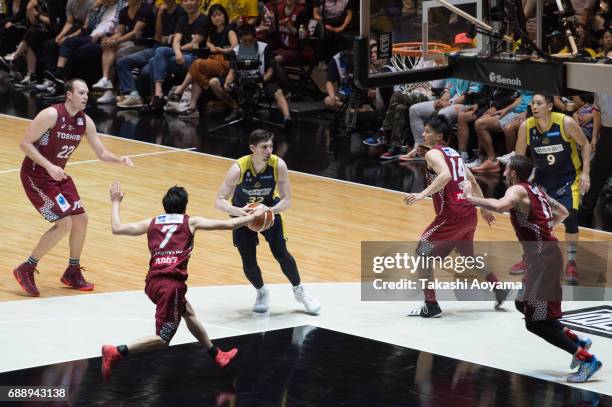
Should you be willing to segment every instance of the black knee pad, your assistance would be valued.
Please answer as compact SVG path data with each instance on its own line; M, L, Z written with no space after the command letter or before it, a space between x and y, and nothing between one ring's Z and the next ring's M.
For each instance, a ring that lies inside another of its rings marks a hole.
M577 211L574 209L568 209L569 213L568 217L564 220L565 229L566 233L573 234L575 234L579 232L578 226L578 222Z

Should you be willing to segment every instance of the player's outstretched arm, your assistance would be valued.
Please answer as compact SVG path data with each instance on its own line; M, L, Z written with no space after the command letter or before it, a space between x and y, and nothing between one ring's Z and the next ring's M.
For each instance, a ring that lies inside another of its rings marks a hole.
M135 166L134 165L130 158L123 156L119 156L111 152L105 148L97 133L96 127L92 119L88 116L86 116L86 130L85 134L94 152L99 159L104 162L119 163L131 167Z
M26 133L22 138L20 144L21 150L31 159L37 164L44 168L54 180L58 181L68 178L62 168L53 164L38 151L34 145L49 129L53 128L57 120L57 109L50 107L41 111L30 124Z
M230 168L220 188L215 201L215 208L216 208L233 216L246 216L248 213L245 209L236 207L231 204L230 200L240 179L240 168L238 164L234 163Z
M581 149L582 165L582 171L580 183L581 191L582 193L586 193L590 187L590 159L592 149L591 145L578 124L572 117L566 116L563 124L567 135L574 139Z
M462 189L463 189L465 198L477 206L498 213L504 213L518 205L522 198L526 197L526 192L524 188L518 185L514 185L507 189L505 195L500 199L478 197L473 194L471 183L465 180L461 185Z
M225 220L211 219L200 217L189 217L190 228L192 231L203 230L229 230L238 228L243 226L255 219L258 216L265 212L266 208L261 206L253 210L250 215L241 216Z
M515 153L518 155L522 155L523 157L526 153L527 149L527 140L526 121L523 121L519 127L518 131L517 140L515 148Z
M121 190L118 182L114 181L110 188L110 198L112 203L111 224L112 233L118 235L125 235L136 236L141 235L147 232L151 219L144 220L136 223L132 223L122 224L120 218L120 204L124 196L124 192Z
M442 152L432 149L425 154L425 158L428 166L432 168L437 175L434 181L420 193L413 193L407 194L404 198L404 200L407 205L411 205L429 196L430 196L444 188L447 183L452 179L452 176L447 165Z
M465 168L467 180L471 185L472 189L472 194L477 197L484 197L484 195L481 188L473 174L469 169L470 168ZM481 215L483 219L487 222L489 226L492 226L496 220L495 216L492 212L487 209L481 207Z
M280 158L278 159L277 174L277 191L281 200L275 205L271 208L274 214L280 213L290 208L291 204L291 195L289 178L288 173L288 169L286 163Z

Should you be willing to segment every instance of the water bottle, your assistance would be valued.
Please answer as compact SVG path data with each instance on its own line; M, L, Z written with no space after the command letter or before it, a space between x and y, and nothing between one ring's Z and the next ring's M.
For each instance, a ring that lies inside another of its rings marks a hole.
M306 39L306 35L307 35L304 25L300 25L298 32L298 36L300 40L302 40Z

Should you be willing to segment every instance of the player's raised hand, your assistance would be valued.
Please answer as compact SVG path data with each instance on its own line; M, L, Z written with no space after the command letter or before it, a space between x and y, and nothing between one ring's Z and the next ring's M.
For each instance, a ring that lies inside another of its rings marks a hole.
M56 181L61 181L68 178L68 177L65 172L61 167L55 165L51 165L46 169L49 175Z
M424 199L425 197L420 193L408 193L404 198L404 202L408 205L412 205L419 201Z
M134 167L134 164L130 158L126 156L120 156L120 163L126 166L130 167Z
M113 182L110 187L110 196L111 202L121 202L124 196L124 192L121 190L120 185L117 181L113 181Z

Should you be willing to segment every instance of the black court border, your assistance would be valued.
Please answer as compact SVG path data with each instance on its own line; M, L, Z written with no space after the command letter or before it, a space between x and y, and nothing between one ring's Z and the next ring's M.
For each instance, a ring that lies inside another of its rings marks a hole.
M579 331L606 338L612 339L612 334L605 334L599 331L587 328L582 325L577 325L567 321L562 317L561 322L568 327L573 329ZM570 315L580 314L586 312L601 310L605 309L612 311L612 306L608 305L600 305L602 306L591 307L568 311L563 312L563 316Z

